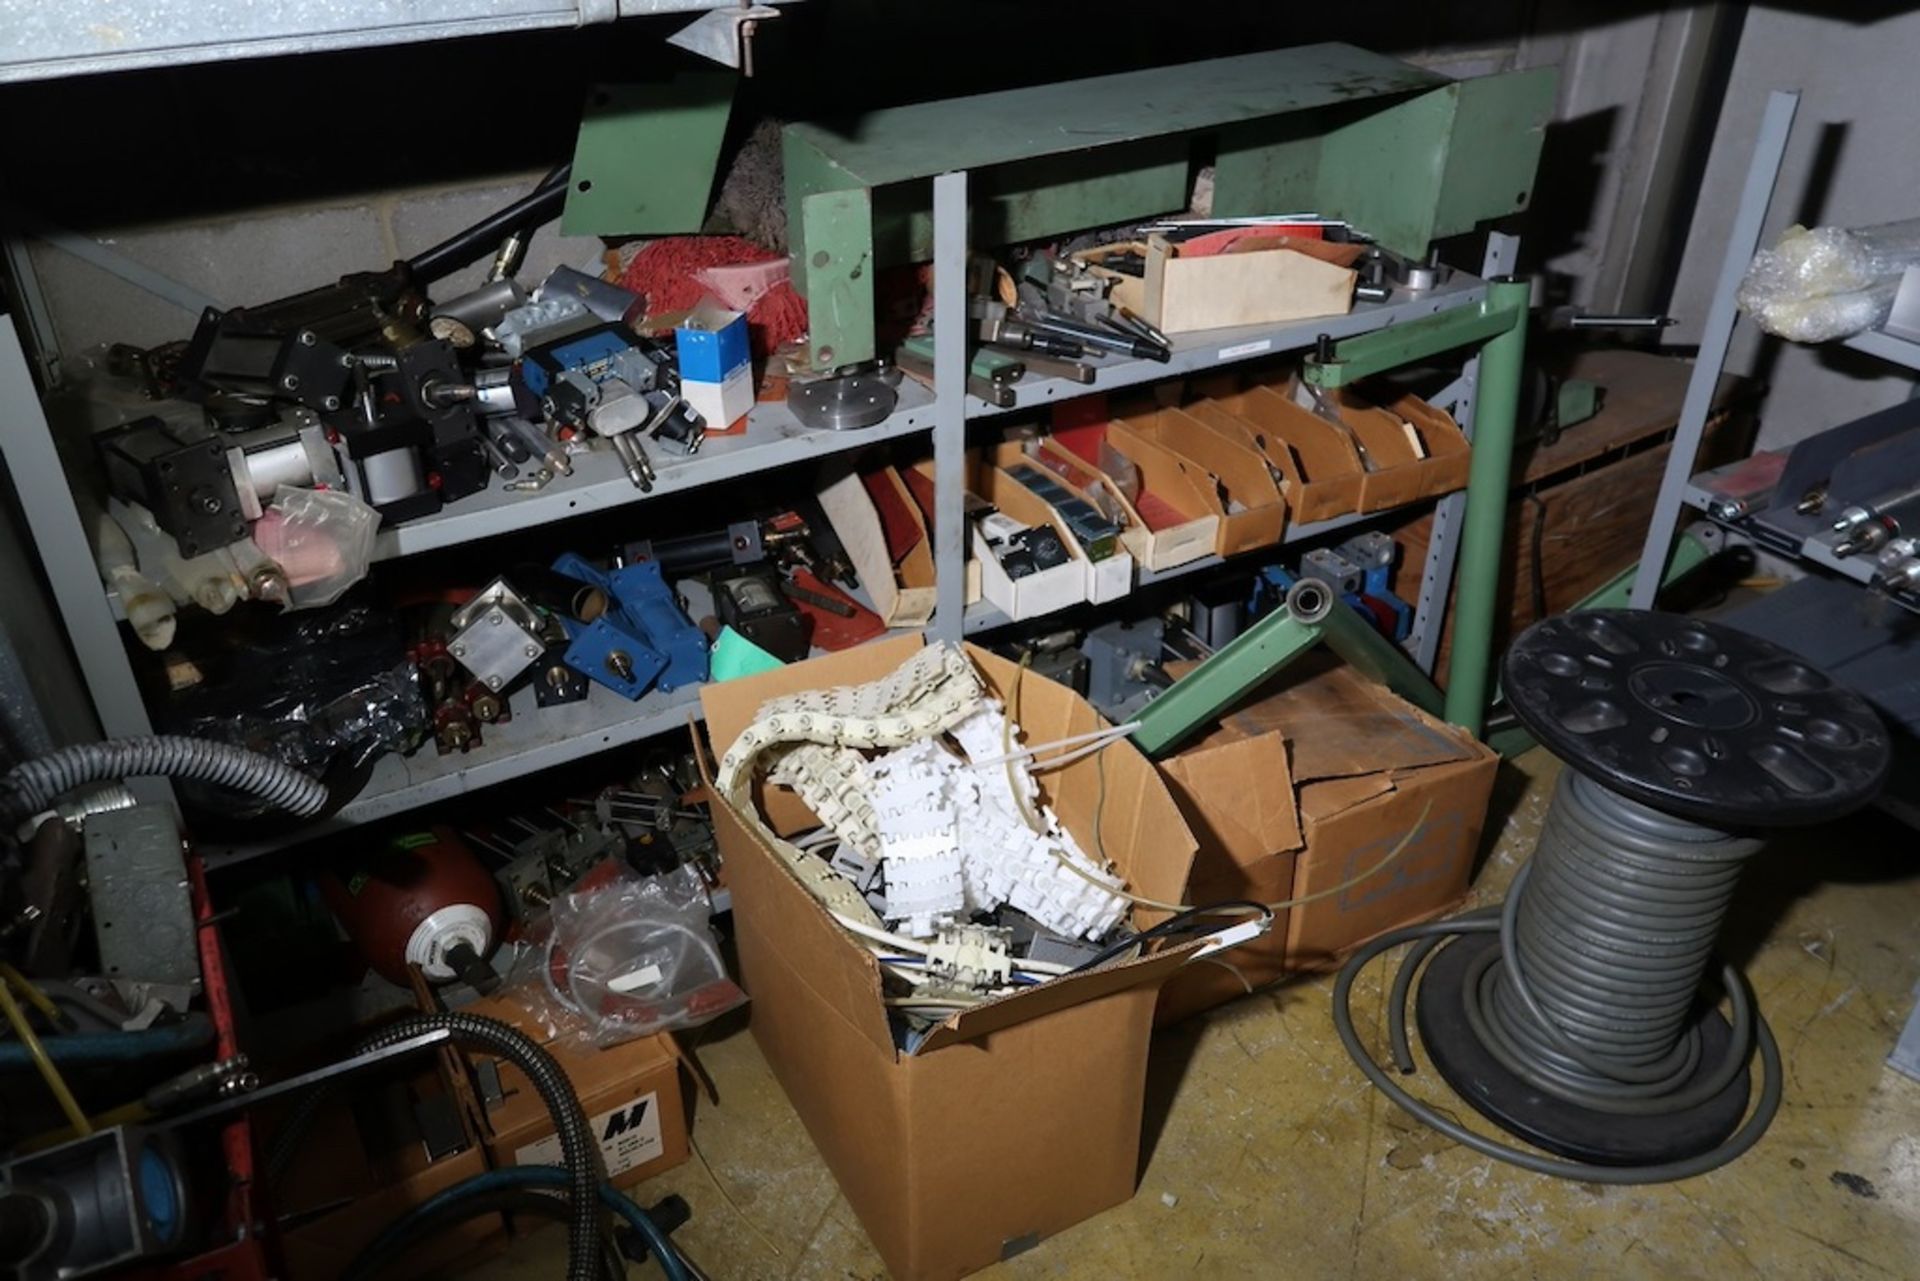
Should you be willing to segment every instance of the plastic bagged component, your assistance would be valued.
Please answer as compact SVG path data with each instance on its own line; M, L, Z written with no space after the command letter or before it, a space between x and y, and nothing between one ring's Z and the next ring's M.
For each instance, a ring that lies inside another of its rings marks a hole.
M599 887L566 895L555 901L538 981L552 1007L549 1016L557 1030L568 1030L602 1048L654 1033L698 1026L746 1002L745 992L729 977L710 926L711 908L704 883L691 867L683 867L671 873L649 877L625 875Z
M173 651L174 688L155 709L156 724L167 732L210 738L252 748L308 772L326 777L343 800L351 794L350 778L383 752L408 750L418 743L428 724L428 712L401 628L390 612L355 604L340 604L298 615L246 610L221 620L184 616ZM203 798L207 807L225 817L244 818L264 811L242 805L225 796Z
M1789 226L1772 248L1758 251L1737 292L1737 302L1767 332L1797 342L1822 342L1850 336L1885 323L1904 270L1920 263L1920 219L1860 228Z
M380 513L347 492L282 488L252 530L256 545L283 571L290 595L289 609L298 610L330 605L367 575L381 521Z

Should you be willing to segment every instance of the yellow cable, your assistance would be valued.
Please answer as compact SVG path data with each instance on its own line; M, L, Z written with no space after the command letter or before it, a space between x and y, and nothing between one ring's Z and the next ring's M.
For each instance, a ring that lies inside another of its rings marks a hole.
M67 1023L66 1016L46 994L10 964L0 961L0 980L11 984L57 1028Z
M35 1065L78 1135L85 1136L93 1133L93 1127L73 1096L60 1072L49 1056L6 983L0 981L0 1009L31 1056Z

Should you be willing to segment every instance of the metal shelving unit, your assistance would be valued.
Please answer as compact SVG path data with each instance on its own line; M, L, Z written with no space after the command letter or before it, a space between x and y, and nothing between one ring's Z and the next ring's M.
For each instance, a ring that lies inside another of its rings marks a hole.
M1489 290L1480 278L1458 272L1437 289L1356 305L1350 313L1299 322L1188 334L1176 339L1171 361L1103 361L1091 386L1054 378L1021 381L1016 406L1004 409L965 394L966 173L949 173L934 179L936 350L934 389L904 378L900 406L885 422L841 434L805 429L780 403L755 406L743 435L714 438L690 459L659 458L655 494L675 493L810 461L924 431L931 434L936 476L935 561L939 605L929 632L952 641L1006 622L990 605L963 609L964 560L962 491L968 422L1041 408L1051 402L1308 349L1324 334L1337 340L1375 333L1485 303ZM329 820L283 841L211 849L209 866L229 866L273 849L381 819L650 737L698 717L698 689L652 694L632 704L596 687L590 700L569 707L538 709L526 692L515 697L513 721L486 731L484 746L467 755L384 757L361 793ZM17 402L25 421L0 436L0 448L22 494L56 597L106 733L119 736L152 732L110 604L101 587L60 460L16 350L14 363L1 362L0 401ZM651 496L632 488L611 454L588 454L577 459L574 473L531 495L489 491L383 534L376 556L384 560L443 549L643 502ZM1440 499L1408 649L1422 669L1431 669L1459 542L1465 493ZM1438 400L1472 436L1478 357ZM1293 527L1283 542L1303 542L1385 514L1369 513ZM1490 276L1510 269L1517 241L1493 234L1483 272ZM1142 586L1205 570L1222 562L1209 557L1160 574L1141 573Z

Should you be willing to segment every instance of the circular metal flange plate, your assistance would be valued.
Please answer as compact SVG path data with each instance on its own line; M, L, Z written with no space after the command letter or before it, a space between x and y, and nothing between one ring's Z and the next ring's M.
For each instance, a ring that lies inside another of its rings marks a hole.
M1650 1117L1597 1112L1545 1094L1508 1072L1480 1042L1463 1011L1465 982L1472 963L1483 950L1500 946L1497 934L1464 934L1440 949L1421 976L1415 1014L1423 1047L1439 1073L1462 1099L1503 1129L1548 1152L1597 1165L1626 1166L1662 1163L1696 1156L1718 1147L1738 1127L1748 1105L1751 1072L1740 1072L1720 1093L1694 1108ZM1700 1064L1692 1078L1675 1088L1684 1089L1719 1065L1731 1039L1730 1025L1717 1010L1703 1005L1695 1018L1702 1038Z
M793 384L789 390L788 405L797 420L808 428L827 430L851 430L874 425L888 418L897 403L899 393L881 375L863 373Z
M1568 765L1619 793L1669 814L1732 829L1821 822L1864 804L1879 790L1890 765L1890 741L1882 722L1866 701L1779 645L1719 624L1655 611L1595 610L1558 615L1531 626L1508 649L1503 672L1505 698L1521 723Z

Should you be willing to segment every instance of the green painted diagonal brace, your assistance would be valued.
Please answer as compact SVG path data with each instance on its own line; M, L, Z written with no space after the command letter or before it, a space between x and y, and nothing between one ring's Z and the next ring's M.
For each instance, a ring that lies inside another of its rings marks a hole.
M1517 294L1490 289L1478 304L1446 311L1421 319L1343 340L1336 345L1331 360L1309 355L1303 362L1301 378L1314 386L1333 390L1465 346L1483 343L1513 330L1527 314L1526 290Z

